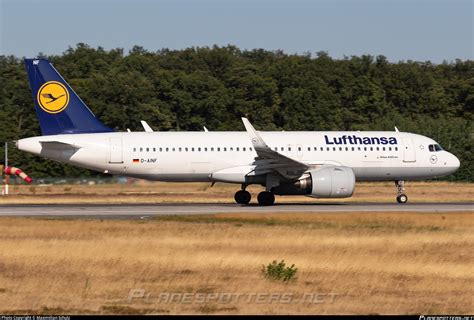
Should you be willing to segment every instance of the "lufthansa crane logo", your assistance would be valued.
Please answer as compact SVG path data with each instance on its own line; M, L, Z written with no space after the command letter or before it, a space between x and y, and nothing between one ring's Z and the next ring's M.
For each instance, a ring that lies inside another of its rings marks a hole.
M49 81L42 85L38 91L37 96L37 100L40 107L46 112L53 114L58 113L64 110L67 106L69 102L69 93L65 86L61 83L54 81Z

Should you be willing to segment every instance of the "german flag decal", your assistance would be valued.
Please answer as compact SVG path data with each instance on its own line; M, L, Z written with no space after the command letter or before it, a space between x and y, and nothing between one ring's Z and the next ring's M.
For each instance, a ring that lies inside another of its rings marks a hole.
M139 163L139 159L133 159L133 163Z

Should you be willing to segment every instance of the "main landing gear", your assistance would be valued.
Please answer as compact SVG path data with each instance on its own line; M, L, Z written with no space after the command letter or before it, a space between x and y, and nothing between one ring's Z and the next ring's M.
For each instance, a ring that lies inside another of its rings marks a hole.
M261 192L260 192L257 198L259 205L264 206L268 206L273 205L275 201L275 197L273 193L269 191L263 191Z
M251 198L251 194L247 191L245 189L246 186L244 184L242 187L242 190L237 191L235 194L234 198L237 203L242 204L247 204L250 202Z
M404 181L395 181L395 185L397 189L397 202L402 204L407 203L408 199L407 195L405 194Z
M268 191L264 191L259 193L257 198L259 205L264 206L268 206L273 205L275 201L275 197L273 193ZM242 190L240 190L236 192L234 197L235 201L239 204L247 204L250 202L251 198L251 194L247 191L245 189L246 186L242 186Z

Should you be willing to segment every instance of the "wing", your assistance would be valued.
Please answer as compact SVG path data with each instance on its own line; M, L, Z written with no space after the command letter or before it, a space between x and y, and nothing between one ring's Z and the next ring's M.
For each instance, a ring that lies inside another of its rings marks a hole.
M257 156L253 165L257 165L255 171L263 172L267 172L275 171L287 179L295 179L301 176L304 172L308 170L309 166L303 163L288 157L271 149L265 142L251 124L246 118L241 118L250 137L253 146L257 154Z

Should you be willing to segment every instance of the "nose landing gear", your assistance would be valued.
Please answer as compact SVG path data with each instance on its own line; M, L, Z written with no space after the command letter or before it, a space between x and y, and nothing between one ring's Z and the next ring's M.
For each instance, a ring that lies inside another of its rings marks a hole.
M397 198L396 196L397 202L402 204L407 203L408 199L407 195L405 193L404 181L395 181L395 185L397 189Z

